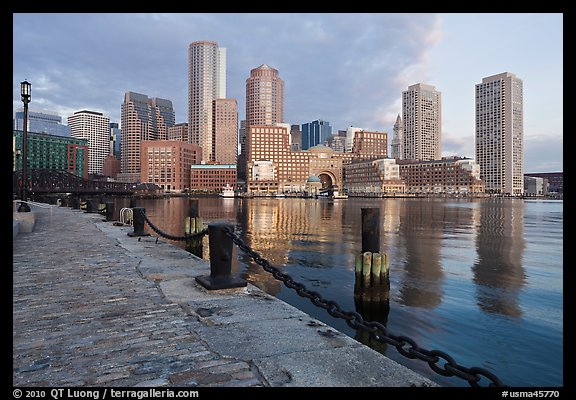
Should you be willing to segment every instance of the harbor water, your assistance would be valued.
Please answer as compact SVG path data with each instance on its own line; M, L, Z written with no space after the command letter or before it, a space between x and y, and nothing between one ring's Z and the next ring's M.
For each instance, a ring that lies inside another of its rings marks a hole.
M237 235L251 248L272 264L327 300L335 300L344 311L358 311L366 320L383 322L390 334L409 337L422 349L444 351L463 367L481 367L493 373L506 385L520 387L563 387L563 201L496 198L472 199L425 199L409 198L375 199L352 198L339 200L288 198L198 198L198 210L204 223L225 222L232 224ZM364 332L358 332L285 286L234 246L233 272L262 289L444 386L469 386L467 381L454 377L443 377L432 370L425 362L404 357L395 348L369 338ZM355 257L362 251L361 208L378 208L380 215L380 251L388 254L390 290L373 298L355 294ZM177 236L184 236L184 219L189 215L190 197L137 200L137 206L144 207L148 218L163 232ZM115 208L128 207L128 199L115 199ZM174 245L185 247L185 242L175 240ZM208 249L205 236L204 259ZM147 232L157 235L147 226Z

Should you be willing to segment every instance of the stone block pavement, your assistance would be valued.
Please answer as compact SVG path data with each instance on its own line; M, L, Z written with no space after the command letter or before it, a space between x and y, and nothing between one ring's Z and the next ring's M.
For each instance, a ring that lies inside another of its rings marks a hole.
M432 382L249 284L246 288L207 291L194 281L194 276L209 274L209 263L153 236L136 238L128 235L134 229L129 226L120 227L104 221L102 215L53 206L34 210L38 217L33 232L17 234L13 241L13 386L60 386L177 387L355 386L438 386ZM376 364L374 375L362 371L366 363Z

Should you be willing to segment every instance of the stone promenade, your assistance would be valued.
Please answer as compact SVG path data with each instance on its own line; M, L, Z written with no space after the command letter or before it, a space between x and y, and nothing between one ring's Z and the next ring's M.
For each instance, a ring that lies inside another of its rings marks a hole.
M104 221L102 215L55 206L45 208L32 207L37 222L32 232L16 234L13 241L13 386L170 387L361 386L437 386L433 382L402 366L297 309L263 292L251 284L244 288L208 291L194 281L194 276L209 275L209 263L155 236L130 237L133 227Z

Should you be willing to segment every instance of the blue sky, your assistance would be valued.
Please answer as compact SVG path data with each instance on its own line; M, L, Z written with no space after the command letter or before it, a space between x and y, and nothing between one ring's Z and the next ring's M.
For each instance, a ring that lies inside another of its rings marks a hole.
M187 122L187 53L189 43L198 40L214 40L227 49L227 97L238 99L239 119L245 119L245 82L253 68L266 64L277 69L285 84L285 123L300 124L318 119L329 121L334 131L351 126L387 132L391 142L396 116L401 113L401 92L414 83L432 84L442 93L442 154L474 158L474 88L485 77L503 72L515 73L524 83L525 172L563 172L563 15L559 13L462 13L437 14L335 13L216 13L179 14L69 13L15 13L13 17L13 109L22 108L19 83L26 78L32 85L31 110L46 110L62 115L64 121L76 111L87 109L102 112L114 122L120 122L120 109L125 92L132 91L173 101L177 122Z

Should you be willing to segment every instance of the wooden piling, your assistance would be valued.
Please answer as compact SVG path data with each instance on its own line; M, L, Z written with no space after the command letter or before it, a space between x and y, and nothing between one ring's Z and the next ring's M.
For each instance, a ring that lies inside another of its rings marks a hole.
M380 250L380 215L379 208L361 208L362 222L362 253L367 252L378 253Z
M189 212L189 216L185 218L184 227L185 235L192 235L204 230L202 218L199 216L198 199L191 199L190 202ZM187 240L186 245L186 250L191 253L201 258L202 258L203 248L203 237L193 238L194 239Z

